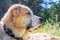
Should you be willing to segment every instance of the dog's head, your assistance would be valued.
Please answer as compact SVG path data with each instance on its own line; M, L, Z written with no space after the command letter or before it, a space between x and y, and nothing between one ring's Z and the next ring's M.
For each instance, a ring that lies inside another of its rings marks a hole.
M7 12L2 19L3 22L8 24L8 23L12 22L14 25L14 27L18 28L22 28L20 27L28 29L33 28L37 26L40 26L42 23L43 19L42 18L37 16L33 14L32 10L28 7L20 4L16 4L14 5L13 5L9 8Z

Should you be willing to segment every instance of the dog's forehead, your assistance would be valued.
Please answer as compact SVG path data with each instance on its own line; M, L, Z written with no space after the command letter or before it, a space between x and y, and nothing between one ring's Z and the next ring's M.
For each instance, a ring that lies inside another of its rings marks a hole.
M32 16L33 15L33 11L27 6L23 5L22 7L28 10L29 12L29 14L30 12Z
M33 14L33 13L31 9L27 6L19 4L16 4L12 5L9 9L9 10L17 8L22 8L27 9L29 13L31 13L32 16Z

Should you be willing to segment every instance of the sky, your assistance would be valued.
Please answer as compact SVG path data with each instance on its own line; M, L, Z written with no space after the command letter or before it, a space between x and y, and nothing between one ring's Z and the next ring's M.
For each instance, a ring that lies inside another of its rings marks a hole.
M44 0L42 4L39 4L44 8L50 8L52 5L48 3L52 2L56 2L56 4L59 3L59 0Z
M52 2L60 1L58 0L43 0L49 2L50 1L54 1Z

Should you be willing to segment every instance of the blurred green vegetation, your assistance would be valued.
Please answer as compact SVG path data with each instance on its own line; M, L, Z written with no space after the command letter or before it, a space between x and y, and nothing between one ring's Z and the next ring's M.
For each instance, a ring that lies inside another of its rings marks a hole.
M40 29L33 31L36 32L45 32L59 36L60 36L60 1L57 5L55 2L50 2L54 5L50 8L45 8L45 9L40 5L39 4L43 3L43 0L0 0L0 20L2 17L11 5L16 4L16 3L23 4L31 8L35 15L37 15L43 18L44 20L43 26L39 28Z

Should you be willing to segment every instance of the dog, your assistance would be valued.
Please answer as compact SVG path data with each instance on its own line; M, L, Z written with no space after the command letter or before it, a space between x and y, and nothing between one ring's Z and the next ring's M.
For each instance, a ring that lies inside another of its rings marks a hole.
M1 20L1 19L0 26L3 26L1 28L4 29L4 32L7 34L7 36L9 36L7 37L8 39L5 39L5 40L14 40L15 39L15 40L52 40L51 38L49 39L50 38L42 39L40 36L42 35L39 33L38 34L30 34L29 32L34 30L38 28L42 25L43 19L41 17L39 17L33 14L32 10L28 7L24 5L21 5L21 4L15 4L10 7ZM37 35L40 35L38 38L36 38ZM8 37L10 37L9 39ZM47 35L45 34L48 37ZM34 36L35 35L35 36ZM5 36L6 37L6 36ZM40 38L39 37L40 37ZM44 37L43 37L44 38ZM41 39L40 39L41 38Z

